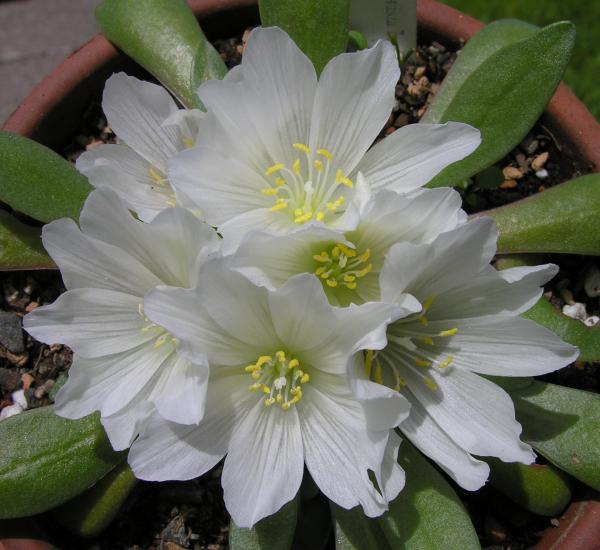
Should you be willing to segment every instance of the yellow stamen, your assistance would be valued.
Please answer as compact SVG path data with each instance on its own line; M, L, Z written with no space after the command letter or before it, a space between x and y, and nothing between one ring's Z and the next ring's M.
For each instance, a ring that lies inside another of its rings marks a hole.
M361 278L365 276L372 271L372 264L368 264L366 267L361 270L356 272L356 276L359 278Z
M297 176L301 175L300 174L300 159L297 158L293 163L292 167L293 173Z
M270 208L270 211L274 211L273 212L281 210L287 208L288 205L285 199L278 199L275 205Z
M356 256L357 254L355 250L348 247L341 243L336 244L340 249L348 258L352 258Z
M285 166L283 163L276 163L268 168L265 172L265 176L269 176L273 174L282 170Z
M322 221L324 219L325 215L324 213L319 211L316 215L315 218L317 221Z
M275 180L275 185L279 187L285 185L286 182L284 178L280 177L277 177Z
M297 359L293 359L289 362L288 367L291 369L296 368L300 364L298 360Z
M308 212L300 216L297 216L294 220L295 223L299 223L300 224L310 220L312 218L313 214L312 212Z
M353 188L353 182L348 178L345 175L341 169L338 169L336 173L336 183L345 185L346 187Z
M446 368L451 365L453 361L453 357L452 356L448 356L443 362L438 365L438 368L442 369Z
M262 194L266 196L273 196L277 194L278 193L277 189L273 188L265 188L261 190Z
M334 288L338 286L338 282L337 279L333 278L328 278L326 281L327 285L332 288Z
M345 285L348 289L352 290L356 289L357 285L357 283L355 282L346 282Z
M423 312L426 312L431 306L435 298L434 296L429 296L424 300L422 304Z
M432 362L416 358L414 361L417 366L426 367L430 367L432 366Z
M285 352L283 351L277 351L275 355L278 361L283 362L286 360Z
M327 262L331 259L326 251L322 251L320 254L314 255L313 254L313 259L319 262Z
M319 172L322 172L323 170L323 164L320 160L316 159L315 161L314 159L314 165L315 169Z
M291 146L297 150L298 150L306 154L310 154L310 148L306 145L302 143L295 143Z
M333 157L332 153L326 149L322 148L321 149L317 149L317 154L318 154L327 158L327 160L331 161Z
M424 377L424 382L429 389L434 392L438 389L437 385L436 384L432 379L428 377Z
M374 375L374 381L380 384L383 384L382 369L380 364L377 364L375 368Z
M427 327L429 323L425 315L422 315L418 317L418 321L424 326Z
M344 282L351 283L355 281L356 279L357 278L353 275L344 275L343 278Z
M433 339L429 336L421 336L423 337L419 337L419 340L424 343L428 345L434 345L434 343Z
M182 142L186 148L193 148L195 145L195 143L193 139L189 138L182 138Z
M363 262L367 261L370 257L371 252L370 249L367 249L363 254L358 257L359 260Z
M446 330L440 332L439 335L439 336L444 337L449 337L454 335L458 333L458 328L454 328Z

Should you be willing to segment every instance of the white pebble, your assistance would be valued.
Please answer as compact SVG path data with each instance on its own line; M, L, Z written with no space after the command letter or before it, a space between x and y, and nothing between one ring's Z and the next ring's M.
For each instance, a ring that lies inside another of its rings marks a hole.
M584 322L587 317L587 313L586 308L584 304L575 302L573 305L564 305L562 309L563 314L567 316Z
M536 170L535 174L538 179L545 179L547 178L549 174L547 170L545 169L541 169L537 171Z
M584 320L584 324L588 326L588 327L592 327L599 323L600 321L600 317L596 316L591 316Z
M600 270L597 266L593 266L589 268L585 276L584 283L584 289L588 297L592 298L600 296Z
M13 403L19 405L23 411L28 408L28 405L24 390L22 389L12 393L11 396Z
M0 421L11 416L13 416L23 412L23 408L18 404L13 404L15 405L10 405L3 408L0 412Z

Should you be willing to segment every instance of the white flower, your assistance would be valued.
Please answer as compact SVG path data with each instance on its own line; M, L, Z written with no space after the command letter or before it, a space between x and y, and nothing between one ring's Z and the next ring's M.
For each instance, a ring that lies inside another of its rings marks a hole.
M119 139L119 144L105 144L83 153L77 160L76 166L95 187L107 186L117 192L122 199L127 202L143 221L150 221L161 211L176 204L174 192L166 177L166 161L181 151L194 146L203 112L196 110L180 110L168 92L162 87L118 72L108 79L105 86L102 104L108 123Z
M402 195L392 191L381 191L372 196L360 213L360 220L356 229L341 234L325 228L312 227L287 235L273 235L266 232L252 232L245 237L236 252L230 257L230 265L255 283L271 289L278 288L294 275L305 272L317 274L332 305L345 305L380 300L379 277L388 250L398 242L422 243L431 241L441 233L455 228L466 220L466 215L461 209L461 199L459 194L453 190L440 188L431 190L419 190Z
M198 426L181 426L154 416L144 433L132 445L128 460L137 477L148 480L192 479L208 471L226 455L222 477L225 502L236 525L248 528L292 499L299 489L305 464L315 482L327 497L347 509L361 504L367 516L380 515L403 486L403 472L396 462L399 440L389 429L407 415L407 401L396 392L369 381L360 381L358 390L364 398L357 399L348 386L347 369L351 360L363 362L359 349L379 349L385 345L385 327L391 318L393 307L375 303L340 309L329 305L319 282L311 274L294 277L275 293L256 286L236 272L226 269L223 260L213 260L202 267L196 290L156 289L145 301L147 316L168 329L178 340L179 352L192 361L207 355L211 367L204 418ZM394 318L420 307L413 299L412 309L394 312ZM376 491L368 471L375 475L381 492Z
M148 320L144 311L144 295L158 285L193 286L200 262L219 245L217 233L192 214L178 207L160 212L149 225L136 220L115 193L107 188L92 191L81 213L80 228L70 219L57 220L45 226L43 232L44 246L60 268L67 291L52 304L37 309L24 318L24 327L34 338L47 343L64 343L74 350L74 360L66 385L58 392L55 412L68 418L80 418L96 410L101 410L102 422L115 449L126 448L141 429L146 418L156 408L166 419L186 423L199 422L203 412L203 396L198 389L207 378L206 365L189 363L176 353L174 341L168 332Z
M469 155L480 144L480 134L475 128L459 123L410 125L398 130L368 151L389 117L395 101L395 89L400 73L394 48L389 42L380 42L371 49L338 55L326 65L318 81L312 63L283 31L277 28L257 28L249 37L241 65L235 68L221 81L208 81L199 88L199 96L209 112L199 132L199 148L183 152L168 163L169 178L184 205L201 211L208 223L218 227L223 235L237 239L251 229L263 229L276 233L288 233L308 222L322 224L340 230L354 229L361 200L368 191L356 185L357 174L361 171L374 191L386 188L406 192L422 186L448 165Z
M508 394L494 383L479 375L508 376L531 376L544 374L566 366L577 357L577 349L563 342L548 330L519 316L535 304L542 292L541 286L557 272L556 266L550 264L533 267L521 267L498 272L488 264L495 254L497 233L491 219L481 218L441 235L431 244L400 243L390 249L380 279L383 300L391 304L408 291L424 305L422 312L397 321L388 327L388 346L382 351L367 354L367 374L373 379L398 391L412 403L410 416L400 426L401 431L423 452L435 461L464 488L474 491L486 481L489 470L488 465L471 455L498 457L507 462L531 463L535 456L530 446L520 441L521 426L515 419L514 406Z

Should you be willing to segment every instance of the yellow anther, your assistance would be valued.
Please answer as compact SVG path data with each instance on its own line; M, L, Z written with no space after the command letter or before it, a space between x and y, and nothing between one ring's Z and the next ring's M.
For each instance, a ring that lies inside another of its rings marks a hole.
M374 371L374 381L380 384L383 384L382 370L381 365L377 364Z
M251 377L256 380L260 379L261 377L261 371L259 370L252 372Z
M294 220L295 223L299 223L300 224L310 220L312 218L313 214L312 212L308 212L304 214L296 217Z
M327 160L331 161L333 157L332 153L326 149L322 148L321 149L317 149L317 154L318 154L327 158Z
M315 161L314 159L314 165L315 169L319 172L322 172L323 170L323 164L320 160L316 159Z
M364 253L359 256L358 259L363 262L367 261L370 257L371 253L370 249L367 249Z
M288 366L291 369L298 367L300 363L299 362L297 359L293 359L289 361Z
M277 163L273 165L266 169L265 174L267 176L269 176L275 173L281 171L284 167L285 169L285 164L281 163Z
M275 398L270 397L270 398L265 399L264 403L265 407L269 407L273 405L276 401Z
M264 384L262 384L262 389L263 393L268 394L270 394L271 391L269 387Z
M263 366L263 365L272 361L272 356L270 356L264 355L266 356L260 356L256 364L257 367L259 368Z
M357 285L357 283L355 282L346 282L345 285L348 289L352 290L356 289Z
M367 377L370 378L371 376L373 362L374 352L371 350L367 350L366 354L365 355L365 364L364 366Z
M331 252L333 257L333 258L338 259L340 256L341 251L339 245L335 245Z
M426 385L431 391L435 392L438 388L437 384L434 381L434 380L429 377L424 377L423 380Z
M416 358L414 361L417 366L424 367L430 367L432 366L432 362Z
M357 278L353 275L344 275L343 277L343 281L349 283L351 283L355 281L356 279Z
M277 195L278 192L277 189L273 188L265 188L261 190L262 194L268 196L272 196Z
M322 279L328 279L330 276L332 272L331 268L326 271L322 272L320 276L321 276Z
M277 351L275 355L278 361L283 362L286 360L285 352L283 351Z
M327 262L331 259L326 251L322 251L320 254L314 255L313 254L313 259L319 262Z
M345 175L341 169L338 169L336 173L336 183L345 185L346 187L353 188L353 182L348 178Z
M303 215L303 210L300 208L296 208L294 211L294 216L298 217L302 215Z
M422 336L418 339L422 342L428 345L434 345L434 343L433 339L429 336Z
M445 360L438 365L438 368L442 369L446 368L451 365L453 361L453 357L452 356L448 356Z
M440 332L439 335L439 336L444 337L449 337L454 335L458 333L458 328L454 328L446 330Z
M185 147L188 148L193 148L195 145L195 143L193 139L189 138L182 138L182 142Z
M328 278L326 281L327 285L332 288L334 288L338 286L338 282L337 279L333 278Z
M251 385L250 384L249 389L251 391L256 391L261 388L262 384L260 383L255 383Z
M315 274L318 276L322 275L327 269L326 267L322 266L315 270Z
M286 181L285 179L281 177L277 177L275 180L275 185L279 187L285 185Z
M346 246L342 243L338 243L337 245L340 249L348 258L352 258L356 256L356 251Z
M278 199L275 205L273 205L270 209L270 211L274 211L273 212L285 209L288 205L286 200L284 199Z
M427 327L429 323L425 315L421 315L418 317L418 321L424 326Z
M300 174L300 159L297 158L293 163L292 167L293 173L297 176L301 175Z
M424 300L422 304L422 308L423 312L426 312L431 306L435 298L434 296L429 296Z
M368 264L366 267L360 270L355 273L358 278L361 278L365 276L372 271L372 264Z
M302 143L295 143L291 146L297 150L298 150L306 154L310 154L310 148L306 145Z
M254 364L253 364L245 367L245 372L251 373L255 371L260 369L261 368Z
M172 208L176 206L177 205L175 199L173 198L169 198L166 202L167 207L171 207Z
M156 183L160 185L164 185L167 180L166 178L162 176L156 171L154 167L153 168L152 166L148 168L148 173L149 177L153 179Z
M325 215L323 212L320 211L315 215L315 219L318 221L322 221L324 219Z
M300 378L300 382L303 384L307 383L310 381L310 377L309 374L302 374L304 375ZM301 392L300 393L301 395Z
M282 403L281 406L282 409L288 411L292 404L291 401L287 401L289 402Z

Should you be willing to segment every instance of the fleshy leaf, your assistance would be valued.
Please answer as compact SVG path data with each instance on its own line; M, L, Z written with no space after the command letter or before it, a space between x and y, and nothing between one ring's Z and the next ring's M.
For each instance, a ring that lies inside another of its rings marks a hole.
M407 441L403 441L399 454L399 462L406 472L406 485L399 495L390 505L390 510L378 519L366 519L358 507L348 511L332 505L332 512L335 520L336 536L336 546L338 550L388 549L403 548L407 550L420 550L426 548L460 548L466 550L480 548L478 537L467 513L454 491L437 470Z
M485 458L491 469L490 484L522 507L536 514L552 517L558 515L571 500L571 492L569 479L567 475L550 465L541 465L537 464L527 465L516 463L505 463L495 458Z
M51 269L56 267L54 263L43 249L40 228L29 226L24 224L5 211L0 211L0 270L41 269Z
M230 522L229 535L229 546L231 550L288 550L291 546L294 536L298 513L298 495L293 500L284 505L279 511L272 515L261 520L251 529L237 527L233 521Z
M86 178L82 175L66 160L48 148L34 141L14 133L0 132L0 199L15 209L39 221L47 222L67 216L77 221L82 206L91 188Z
M320 0L259 0L259 7L262 26L277 26L285 30L302 50L312 61L319 74L329 60L341 53L346 51L349 30L348 25L350 0L328 0L324 2Z
M214 48L206 39L192 11L185 0L103 0L96 10L96 16L103 32L110 40L151 73L187 107L201 107L200 102L195 92L199 84L206 79L222 78L227 71L224 63Z
M137 480L126 462L123 462L101 479L94 486L78 496L52 511L53 518L75 535L87 538L96 536L104 530L117 515L125 502L137 484Z
M456 185L466 178L472 176L493 164L518 145L540 116L559 83L574 46L575 32L573 24L569 22L558 22L539 30L532 36L499 49L474 69L454 93L453 98L441 112L436 112L435 122L457 121L469 124L482 131L482 142L476 151L464 159L449 166L434 178L427 186L431 187Z
M462 87L473 72L487 61L496 52L507 46L530 37L535 33L538 27L522 21L506 19L490 23L468 41L457 58L423 117L421 122L434 123L441 122L445 111L453 100L459 95Z
M320 492L318 495L307 500L301 500L297 526L295 532L292 549L297 550L324 550L328 548L328 543L330 539L332 527L328 501Z
M68 420L55 415L52 407L44 407L21 413L0 421L0 495L0 518L10 518L34 515L53 508L73 498L87 489L125 459L125 453L117 453L113 451L100 423L98 414L93 414L79 420Z
M538 252L553 253L565 253L591 255L600 255L600 185L600 174L589 174L561 184L527 198L480 214L492 217L496 222L499 232L498 253Z
M522 439L533 446L536 451L558 467L596 490L600 490L600 415L600 395L593 393L530 379L527 383L513 385L510 380L505 384L506 379L494 378L496 382L502 385L510 394L515 404L517 419L523 426Z

